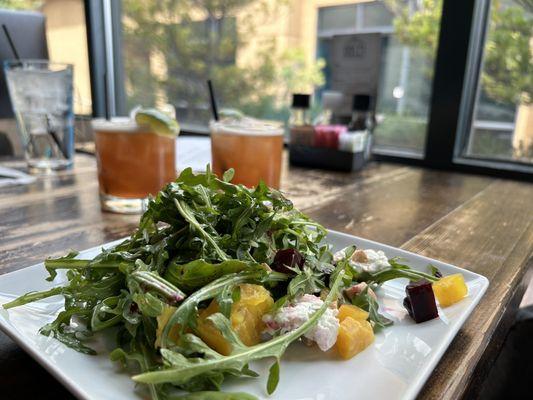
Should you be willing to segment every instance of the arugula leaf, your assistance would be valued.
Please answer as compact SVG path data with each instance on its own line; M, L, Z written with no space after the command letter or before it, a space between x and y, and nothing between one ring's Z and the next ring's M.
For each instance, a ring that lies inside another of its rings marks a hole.
M273 393L277 387L278 383L279 383L280 365L278 358L273 365L271 367L269 371L269 375L267 383L267 392L269 395Z
M393 258L388 261L392 265L375 273L363 272L357 276L357 281L364 281L368 283L372 283L379 285L389 280L403 278L416 281L422 279L426 279L433 283L439 279L432 275L422 272L413 269L407 265L399 263L397 258Z
M236 171L232 168L231 168L227 170L223 173L223 181L225 182L229 182L233 179L235 172Z
M20 306L26 304L46 298L57 295L63 294L65 289L62 287L56 287L45 291L37 292L29 292L21 296L10 302L3 304L3 308L7 310L7 309Z
M225 317L229 318L231 313L231 309L233 304L233 292L239 289L238 287L234 287L230 285L228 285L216 296L216 300L219 307L220 313L222 313Z
M154 295L150 293L140 294L142 293L135 293L132 297L133 302L136 304L141 314L151 317L156 317L160 315L164 312L165 304L159 298Z
M108 297L93 308L90 325L92 331L98 331L115 325L122 321L122 317L124 306L127 301L127 294L123 292L121 296Z
M144 291L152 291L162 297L170 305L174 305L183 300L186 296L181 290L176 287L169 281L164 279L155 273L147 271L135 271L130 274L131 279L135 280L143 287Z
M291 299L302 295L306 293L316 293L325 287L322 276L324 275L319 272L311 270L312 269L308 267L304 267L301 271L296 271L297 275L293 278L289 284L287 289L287 293Z
M221 260L228 260L229 256L219 247L212 235L208 234L196 219L191 209L185 202L181 200L175 199L174 201L177 208L180 213L183 217L190 225L193 228L211 245Z
M428 267L428 269L431 275L438 279L442 278L443 275L439 269L435 266L431 264L429 264Z
M248 394L240 392L230 393L226 393L215 391L201 391L178 396L167 396L166 399L169 400L259 400L255 396Z
M95 355L96 351L86 346L82 343L84 339L91 335L91 332L82 328L77 329L70 327L69 322L74 315L85 316L89 314L89 311L77 307L60 312L54 321L42 327L39 332L45 336L53 337L69 347L79 352L90 355Z
M357 306L361 308L369 313L369 319L373 325L374 329L377 330L390 326L393 322L379 313L379 305L377 301L369 292L369 285L364 290L352 299L352 304Z
M289 344L300 337L315 326L318 320L337 296L342 282L343 272L340 272L332 286L331 290L321 307L303 324L299 328L260 344L248 347L243 345L231 328L230 322L221 314L215 314L211 320L232 345L232 353L228 356L222 356L211 353L211 357L203 359L199 358L189 359L180 354L167 349L161 349L162 355L171 366L163 370L148 372L132 377L136 382L158 384L167 382L179 385L197 376L214 371L230 371L234 373L243 369L250 361L268 357L280 358ZM187 338L195 335L186 335Z
M115 362L120 361L125 367L128 362L136 363L142 372L147 371L155 365L154 358L149 349L148 345L142 341L142 336L134 338L130 343L127 350L122 348L118 348L112 351L109 356L110 360ZM157 400L167 397L161 395L161 390L154 385L150 384L148 385L152 400Z
M190 293L197 289L202 287L226 274L235 273L242 271L263 269L260 264L252 262L233 259L224 261L220 263L210 263L203 259L198 259L185 264L177 264L174 260L169 264L163 278L172 283L186 292Z

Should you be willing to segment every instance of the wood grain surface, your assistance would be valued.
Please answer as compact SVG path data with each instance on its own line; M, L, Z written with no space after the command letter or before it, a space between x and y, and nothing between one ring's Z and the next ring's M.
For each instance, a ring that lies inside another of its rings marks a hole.
M282 189L296 206L327 227L399 247L466 268L484 275L490 279L490 287L477 308L461 330L418 397L436 399L475 398L491 363L497 355L525 288L525 277L533 262L533 185L478 176L429 170L383 163L373 163L360 173L340 173L284 167ZM0 188L0 275L40 262L46 257L60 255L71 249L81 250L129 235L140 217L101 212L99 204L95 160L89 156L77 156L75 169L49 177L42 177L30 186ZM8 338L0 332L0 383L8 389L8 399L62 399L71 397L61 385Z

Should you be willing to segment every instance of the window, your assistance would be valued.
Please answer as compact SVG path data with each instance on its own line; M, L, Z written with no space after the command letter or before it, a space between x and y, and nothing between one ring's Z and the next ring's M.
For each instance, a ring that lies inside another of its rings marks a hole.
M463 142L460 155L470 159L509 161L521 163L533 163L533 12L533 5L530 1L510 0L500 0L491 2L490 18L488 22L483 49L482 62L479 75L472 120Z
M178 118L186 130L205 131L210 114L205 81L213 78L220 106L237 109L256 117L286 121L289 113L290 95L295 92L315 92L315 116L320 112L321 92L331 88L331 44L334 36L346 34L377 34L380 38L379 50L381 61L377 110L380 122L376 132L376 143L383 150L399 148L420 154L424 148L434 55L441 7L438 2L423 2L425 9L417 6L418 2L398 0L391 2L376 1L348 4L344 1L329 1L327 7L319 7L320 2L299 0L289 2L278 0L254 0L234 2L161 2L122 0L122 48L125 76L126 111L139 104L161 106L168 103L175 107ZM430 12L434 26L428 33L416 31L416 14Z
M532 95L532 13L530 0L373 0L348 2L344 0L249 0L208 2L187 0L124 0L120 2L87 0L91 25L92 87L96 94L95 115L103 115L103 103L125 115L136 104L174 107L184 131L205 133L211 116L206 87L207 78L214 81L220 108L235 108L258 118L287 121L291 92L315 93L314 116L319 114L326 91L339 90L339 63L335 63L339 50L336 40L341 36L358 57L370 48L379 56L366 73L373 79L360 79L347 95L364 92L375 77L376 121L374 152L377 158L435 167L530 178L533 169L531 153ZM353 80L354 71L345 66L345 76ZM344 100L342 112L349 115L349 102ZM105 24L106 6L113 22ZM100 79L107 70L112 79ZM367 76L362 68L358 78Z

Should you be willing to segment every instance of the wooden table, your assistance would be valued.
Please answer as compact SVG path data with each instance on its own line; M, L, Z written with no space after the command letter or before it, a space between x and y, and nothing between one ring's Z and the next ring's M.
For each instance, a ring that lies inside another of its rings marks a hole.
M350 174L286 168L282 188L297 206L327 227L399 247L466 268L484 275L490 280L490 287L479 305L459 333L421 393L420 398L446 398L475 397L511 323L528 279L526 272L532 264L533 240L533 184L380 163L374 163L362 172ZM81 250L125 236L137 225L138 217L100 212L95 163L90 156L78 156L74 170L51 177L43 177L30 186L0 189L0 274L41 262L46 256L63 254L70 248ZM68 392L9 339L0 333L0 381L3 391L8 388L11 399L44 398L69 398Z

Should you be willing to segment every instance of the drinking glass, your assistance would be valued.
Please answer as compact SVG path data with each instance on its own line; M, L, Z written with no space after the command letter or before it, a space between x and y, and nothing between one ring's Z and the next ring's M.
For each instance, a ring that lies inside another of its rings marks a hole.
M44 60L6 60L4 66L8 89L29 168L31 172L47 172L66 168L71 166L73 161L74 141L73 86L73 66L68 64L55 63Z
M155 196L162 187L176 178L175 159L175 137L171 137L157 134L149 126L139 125L134 120L127 118L113 118L109 120L101 119L94 119L92 123L95 139L100 197L102 209L113 212L122 213L139 213L144 211L149 195Z
M269 187L279 188L280 184L282 152L283 146L283 128L279 125L250 118L245 118L238 120L224 120L210 123L211 135L211 143L213 170L219 177L231 167L236 171L232 182L242 184L249 187L256 186L262 179Z

